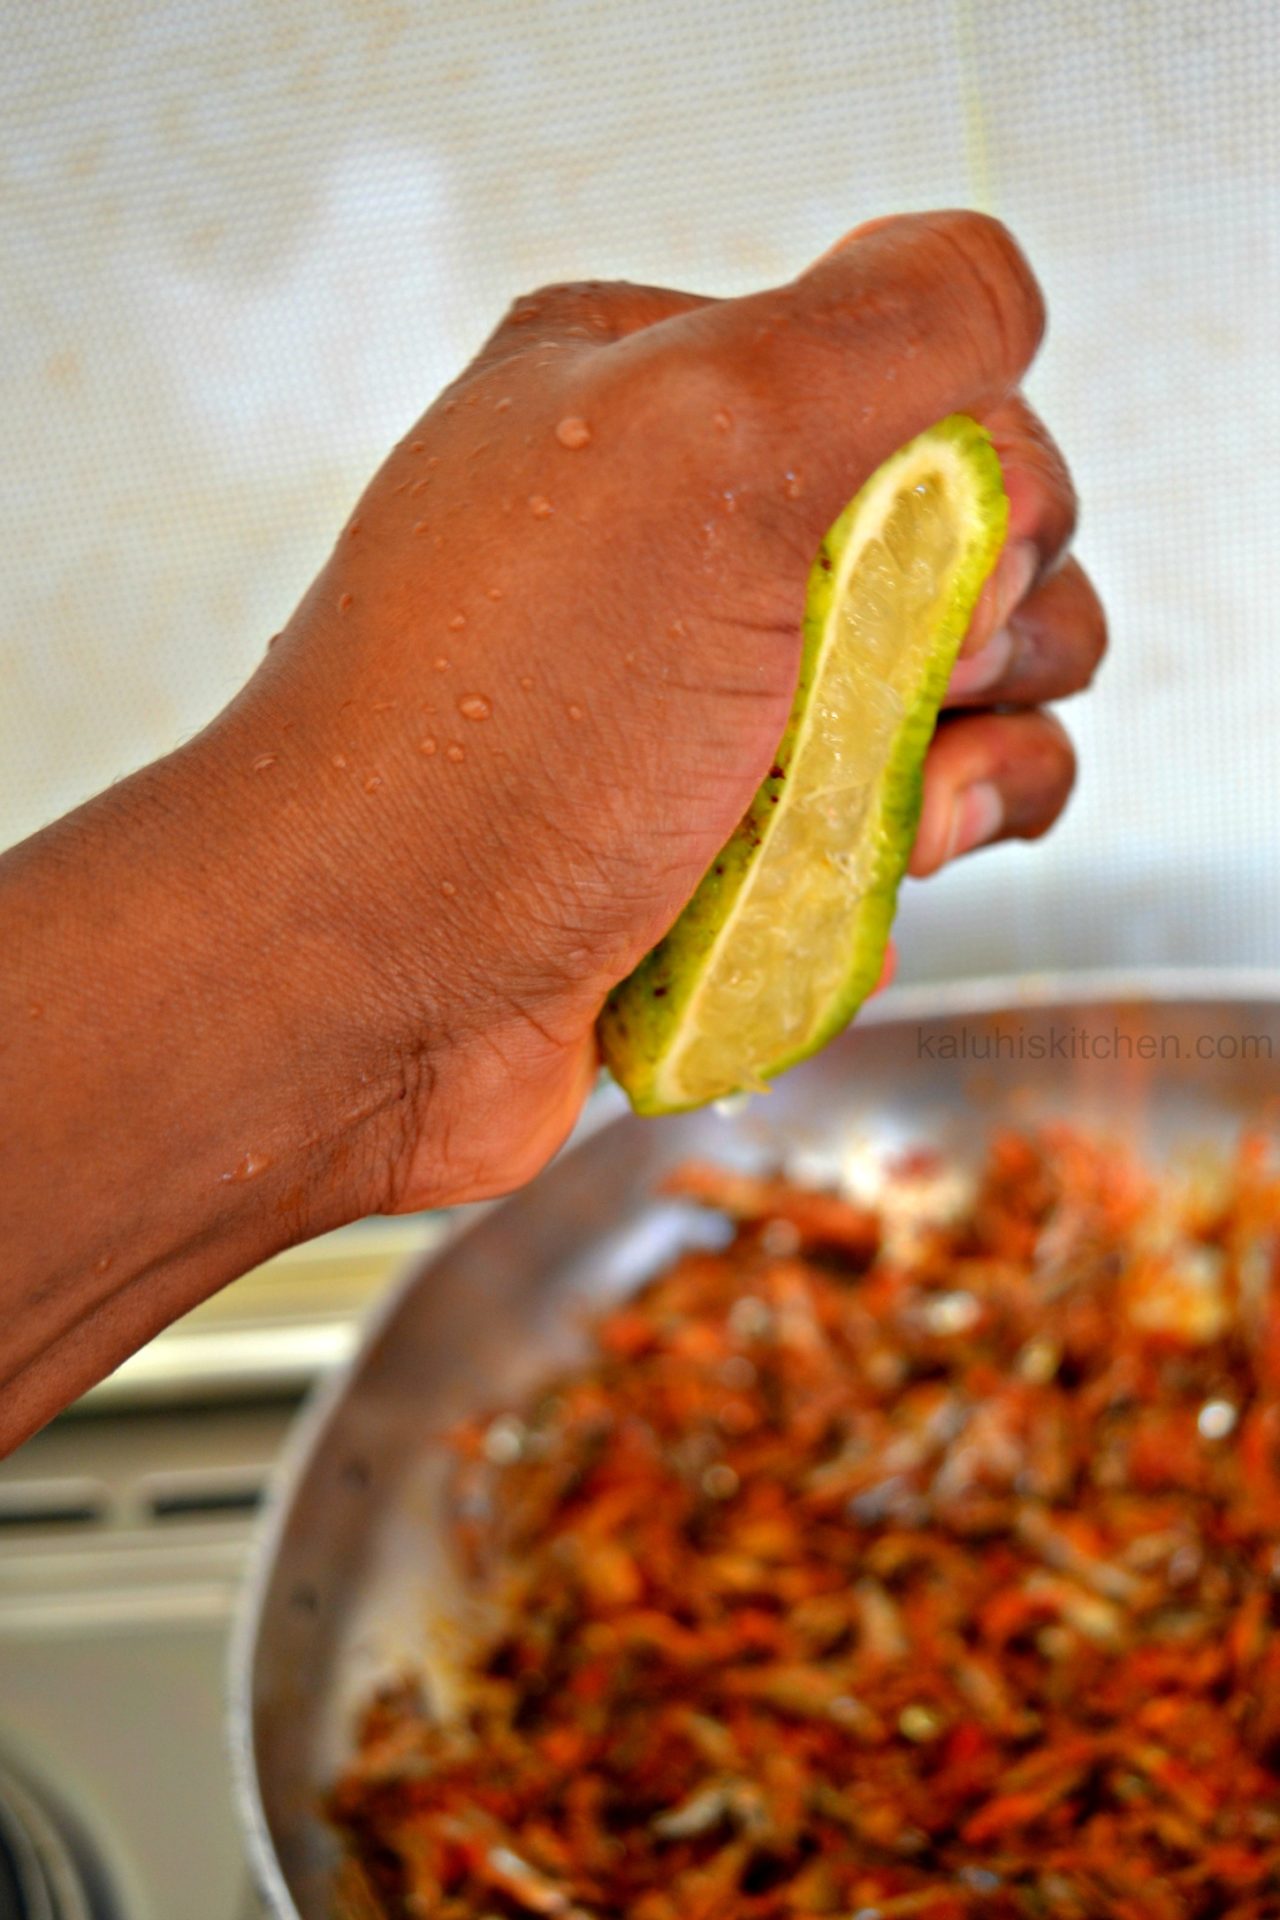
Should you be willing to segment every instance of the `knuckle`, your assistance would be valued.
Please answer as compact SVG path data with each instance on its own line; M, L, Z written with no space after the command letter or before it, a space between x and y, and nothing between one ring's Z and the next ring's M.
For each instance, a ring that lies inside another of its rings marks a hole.
M539 323L543 330L606 314L613 302L627 291L626 284L591 280L550 281L520 295L512 302L503 319L502 330Z
M1083 570L1071 561L1065 579L1070 591L1069 608L1070 627L1062 648L1068 676L1062 690L1064 694L1079 693L1090 686L1106 654L1108 643L1108 623L1101 600Z
M1080 684L1082 688L1090 685L1105 657L1109 642L1108 622L1101 600L1086 578L1087 592L1087 606L1083 626L1083 653L1084 671Z
M1028 510L1047 561L1054 563L1070 545L1076 530L1079 509L1077 492L1067 462L1053 435L1019 392L1010 396L989 414L986 420L1012 488L1025 485L1030 495Z
M517 296L510 305L504 317L504 325L523 325L547 317L548 312L561 312L574 291L572 283L549 282Z
M1042 710L1024 716L1021 754L1022 770L1013 787L1018 796L1011 805L1010 831L1014 837L1029 841L1039 840L1053 827L1066 805L1076 782L1077 756L1070 737L1055 716Z

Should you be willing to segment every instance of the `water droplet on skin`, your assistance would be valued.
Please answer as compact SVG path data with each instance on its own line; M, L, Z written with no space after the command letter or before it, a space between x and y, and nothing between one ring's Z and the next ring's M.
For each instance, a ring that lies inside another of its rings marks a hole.
M502 412L510 409L512 402L510 396L505 396L500 398L496 401L494 411L497 412Z
M337 769L344 769L350 764L345 754L338 752L333 755L331 759L332 766Z
M94 1271L100 1274L106 1272L114 1262L114 1254L106 1253L98 1257L94 1264Z
M231 1171L222 1173L219 1177L221 1183L240 1183L253 1179L271 1165L269 1156L249 1149Z
M363 788L366 793L372 793L378 790L383 784L383 775L376 773L370 773L363 782Z
M357 516L350 524L348 530L348 538L354 538L360 533L362 525L361 519Z
M425 451L425 441L418 439L411 442L411 451L418 453Z
M529 507L532 514L535 518L544 518L550 516L553 511L552 503L544 495L536 494L529 497Z
M456 631L461 630L466 624L466 615L460 612L451 617L448 624L450 629Z
M460 743L453 742L446 748L446 757L453 763L459 763L465 758L465 751Z
M371 711L376 712L382 712L394 709L397 703L393 700L382 700L371 703Z
M624 653L623 659L624 665L629 667L634 665L636 655L634 650L629 650Z
M584 710L581 705L572 702L567 704L566 709L567 715L571 721L578 722L583 718Z
M437 750L437 740L432 736L425 736L418 744L419 752L428 757L433 756Z
M724 490L723 498L725 503L725 512L731 514L736 511L737 502L735 493L731 490Z
M732 414L727 409L718 409L713 416L713 423L718 431L725 432L732 428Z
M669 635L674 638L684 638L687 632L686 626L682 619L676 618L671 621L669 628Z
M588 445L591 439L591 430L587 422L580 416L568 416L560 421L555 429L556 437L562 446L569 450L579 450Z
M434 541L434 545L438 550L444 547L444 538L443 534L436 534Z
M479 722L488 718L492 711L491 701L479 692L462 696L458 702L458 710L463 717L473 722Z
M472 447L467 458L474 460L482 454L490 449L494 443L489 438Z
M337 604L339 614L344 615L348 612L353 603L353 595L349 592L344 592L339 597Z
M294 725L293 720L286 720L281 723L280 730L282 734L291 731Z
M450 665L449 659L443 656L439 656L434 660L433 665L435 671L439 672L443 672L447 671Z
M278 632L270 637L266 644L266 650L269 651L276 646L278 642L282 637L282 633Z
M409 488L410 497L416 497L426 490L431 484L430 476L424 476L415 481Z
M467 397L466 403L468 407L473 407L478 404L480 396L478 391L473 390Z
M411 483L408 479L404 479L395 485L391 490L393 497L403 493L408 489Z
M42 1019L44 1013L44 1007L43 1003L37 1002L30 1002L28 1008L28 1017L34 1020Z
M428 469L433 471L440 463L440 456L432 454L428 459L426 463Z
M412 529L413 535L418 536L425 534L428 530L429 523L425 520L419 520L414 525Z
M803 491L803 484L800 478L792 471L788 470L785 476L784 485L784 493L786 497L794 499L800 497Z
M253 761L253 771L258 772L263 772L276 765L278 757L275 753L262 753Z
M456 896L457 892L456 884L448 880L443 880L440 885L440 892L447 898L452 898Z
M500 587L494 586L487 589L487 597L492 601L496 602L501 600L504 596L504 590Z
M520 678L519 684L522 690L527 692L533 688L534 682L532 676L525 675Z
M457 410L457 402L456 398L450 398L444 402L442 410L446 416L451 415Z

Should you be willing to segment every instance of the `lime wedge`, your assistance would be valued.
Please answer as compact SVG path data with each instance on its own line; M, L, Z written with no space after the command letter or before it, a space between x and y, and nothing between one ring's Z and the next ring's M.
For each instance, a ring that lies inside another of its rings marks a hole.
M823 539L808 585L798 689L777 758L742 821L668 935L612 994L599 1022L604 1059L639 1113L688 1109L739 1091L763 1090L774 1076L817 1050L849 1021L880 975L900 882L918 824L924 758L949 674L980 591L998 555L1007 526L1007 503L997 456L985 430L966 416L951 416L907 444L872 476Z

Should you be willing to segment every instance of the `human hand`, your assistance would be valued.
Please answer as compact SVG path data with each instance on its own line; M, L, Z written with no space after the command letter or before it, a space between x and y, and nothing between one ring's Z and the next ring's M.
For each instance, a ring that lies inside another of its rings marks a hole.
M1067 736L1038 705L1086 683L1105 640L1098 600L1076 563L1058 564L1074 522L1074 496L1060 456L1015 391L1041 336L1042 302L1026 264L1003 228L973 213L891 219L853 234L792 285L724 303L624 284L553 287L519 301L474 363L431 407L374 478L329 562L254 680L205 740L280 826L323 892L337 890L350 963L341 973L342 1058L360 1059L388 1114L375 1153L361 1155L352 1211L405 1209L496 1194L534 1173L567 1132L597 1069L593 1024L605 995L670 925L745 809L780 739L794 688L806 578L819 537L874 467L911 436L952 410L984 418L1000 451L1011 501L1011 536L978 611L927 766L925 803L911 870L922 875L984 840L1043 833L1063 806L1074 774Z

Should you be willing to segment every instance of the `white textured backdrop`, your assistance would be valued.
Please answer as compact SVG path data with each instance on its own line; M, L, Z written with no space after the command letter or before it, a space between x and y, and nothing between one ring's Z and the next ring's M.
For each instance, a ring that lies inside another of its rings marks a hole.
M1057 963L1217 959L1280 963L1280 630L1280 12L1267 0L537 0L148 0L28 0L7 10L0 88L0 538L0 843L11 841L198 727L239 684L310 578L361 483L391 441L478 343L513 294L552 277L618 274L726 293L791 273L853 221L882 210L962 202L990 205L1021 233L1051 298L1052 337L1030 388L1072 456L1085 503L1080 550L1106 592L1115 654L1095 693L1070 711L1084 772L1068 822L1047 844L995 853L907 893L902 922L904 973L919 976Z

